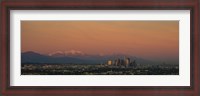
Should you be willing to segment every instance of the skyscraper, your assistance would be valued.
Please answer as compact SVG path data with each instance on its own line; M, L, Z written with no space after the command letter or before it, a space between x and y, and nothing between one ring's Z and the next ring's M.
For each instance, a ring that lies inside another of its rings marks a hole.
M127 66L127 68L130 64L130 58L125 58L125 66Z
M107 64L110 65L112 65L112 60L108 60Z

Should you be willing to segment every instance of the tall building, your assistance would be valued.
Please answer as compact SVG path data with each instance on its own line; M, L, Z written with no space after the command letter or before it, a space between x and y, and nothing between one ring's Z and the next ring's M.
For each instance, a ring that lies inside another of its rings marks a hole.
M112 60L108 60L107 64L110 65L112 65Z
M135 59L134 61L130 63L130 66L133 67L137 67L137 64Z
M130 58L125 58L125 66L127 66L127 68L130 64Z
M120 59L119 58L115 60L114 64L115 66L119 66L120 64Z

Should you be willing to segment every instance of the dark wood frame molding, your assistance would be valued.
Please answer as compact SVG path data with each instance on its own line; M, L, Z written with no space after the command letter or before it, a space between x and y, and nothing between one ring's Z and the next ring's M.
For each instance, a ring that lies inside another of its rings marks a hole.
M7 96L25 96L29 95L34 96L38 95L40 96L59 95L67 96L65 95L75 96L79 95L86 96L90 96L94 95L99 96L105 95L104 96L147 96L200 96L200 70L199 59L200 61L199 54L200 46L199 42L200 30L200 0L47 0L9 0L1 2L1 21L0 44L1 56L0 60L1 70L1 81L0 86L1 90L1 94ZM10 17L10 10L190 10L191 12L190 18L191 22L190 24L191 30L191 43L190 47L191 47L190 53L191 61L191 86L187 87L174 87L170 86L166 87L158 86L131 86L127 87L123 86L112 86L108 87L104 86L100 87L96 86L67 86L69 87L51 86L34 86L36 87L30 86L26 87L24 86L18 87L20 86L10 86L10 62Z

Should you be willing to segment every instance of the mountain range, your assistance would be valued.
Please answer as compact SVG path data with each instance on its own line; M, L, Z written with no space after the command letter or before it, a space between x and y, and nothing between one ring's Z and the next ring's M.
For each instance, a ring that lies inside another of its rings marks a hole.
M43 63L50 64L101 64L106 63L107 60L116 60L114 59L119 58L123 59L125 57L129 57L131 61L136 60L137 63L140 64L160 64L163 62L157 62L141 58L133 56L129 56L120 54L110 55L79 55L70 55L56 54L58 53L51 55L46 55L38 53L32 51L29 51L21 53L21 63L24 64L45 64Z

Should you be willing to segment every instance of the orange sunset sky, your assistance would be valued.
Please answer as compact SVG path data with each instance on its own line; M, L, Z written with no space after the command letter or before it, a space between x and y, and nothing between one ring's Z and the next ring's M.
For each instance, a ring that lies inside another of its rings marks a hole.
M47 54L58 51L62 51L77 50L87 54L103 54L107 55L114 54L124 54L137 56L147 58L178 58L179 50L179 21L21 21L21 44L22 52L30 51L34 51L43 54Z

